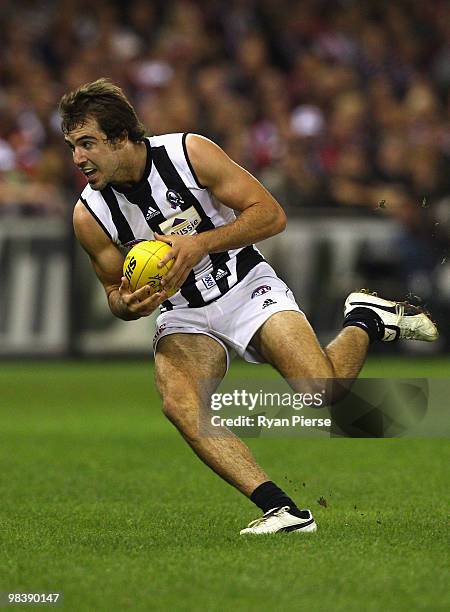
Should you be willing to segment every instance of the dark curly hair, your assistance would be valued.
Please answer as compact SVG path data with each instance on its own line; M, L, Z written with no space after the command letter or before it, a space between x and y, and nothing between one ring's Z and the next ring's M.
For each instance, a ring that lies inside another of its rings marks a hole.
M59 110L62 120L61 127L65 136L74 129L83 125L89 117L95 118L100 128L106 135L109 141L113 141L126 131L131 142L139 142L144 139L146 132L144 125L140 122L133 107L120 87L104 77L93 82L85 84L75 90L64 95L59 104Z

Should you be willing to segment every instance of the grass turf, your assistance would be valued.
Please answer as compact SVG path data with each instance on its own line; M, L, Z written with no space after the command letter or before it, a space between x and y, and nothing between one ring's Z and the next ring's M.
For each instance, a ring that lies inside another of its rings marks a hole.
M449 441L440 439L353 440L300 438L248 440L257 459L282 486L303 505L312 508L320 529L312 536L293 534L252 539L238 537L239 529L258 515L253 506L204 467L161 415L148 364L130 363L1 365L0 455L4 472L0 484L0 591L62 592L64 610L221 610L232 607L237 610L301 609L306 610L445 610L448 604L446 514L447 488L444 477L449 465ZM448 376L449 360L384 360L368 363L363 373L368 376ZM238 366L231 371L238 377L270 374L267 369ZM327 507L317 502L325 498Z

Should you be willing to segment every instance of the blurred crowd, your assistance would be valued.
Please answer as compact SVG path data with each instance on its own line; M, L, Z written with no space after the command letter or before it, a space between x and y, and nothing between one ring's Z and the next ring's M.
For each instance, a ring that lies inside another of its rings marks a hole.
M71 167L69 152L64 151L57 112L58 99L66 91L105 75L123 86L151 134L189 130L208 136L220 144L231 156L261 179L292 215L305 209L322 207L394 215L419 235L433 231L444 243L449 236L438 228L449 222L450 95L450 0L441 0L209 0L129 0L125 2L106 0L0 0L0 213L59 215L68 210L85 180Z

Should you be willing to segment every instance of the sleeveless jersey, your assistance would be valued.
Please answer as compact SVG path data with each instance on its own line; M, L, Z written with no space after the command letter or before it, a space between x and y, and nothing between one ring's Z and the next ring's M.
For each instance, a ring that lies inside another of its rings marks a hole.
M186 146L186 134L177 133L146 138L147 160L143 178L130 189L122 189L108 185L104 190L96 191L87 185L80 198L110 239L120 248L129 248L135 240L154 240L154 232L162 234L194 235L232 222L236 218L233 210L219 202L198 180L189 159ZM192 269L181 289L161 306L161 312L182 307L202 307L225 294L238 283L259 263L265 260L255 246L251 245L246 247L207 255Z

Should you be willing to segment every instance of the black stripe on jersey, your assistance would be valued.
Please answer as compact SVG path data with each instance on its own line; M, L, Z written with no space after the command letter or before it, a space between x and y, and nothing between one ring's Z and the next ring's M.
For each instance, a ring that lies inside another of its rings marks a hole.
M184 210L192 205L200 217L201 221L197 229L198 234L215 228L211 219L206 214L200 203L183 181L169 157L164 146L158 147L152 147L152 153L154 165L168 189L172 189L178 192L182 196L184 203L180 208ZM229 253L227 251L216 253L210 253L209 256L212 262L213 268L212 274L214 278L220 268L226 266L226 262L230 259ZM216 283L222 295L229 290L228 276L220 279ZM188 278L185 284L189 282Z
M247 274L258 264L265 261L264 257L255 249L253 244L242 249L236 256L236 265L237 283L244 279Z
M151 171L152 161L152 148L148 139L144 140L147 152L146 164L143 176L136 185L131 188L124 188L119 185L114 187L115 191L121 193L129 202L138 206L142 213L149 227L155 232L160 232L159 224L166 220L153 197L152 193L151 186L148 180ZM155 215L147 219L150 215Z
M138 206L142 213L148 225L154 233L155 232L160 233L159 225L166 220L166 218L161 211L153 197L151 187L147 180L145 183L141 184L137 189L126 192L122 192L122 194L129 202ZM147 219L147 215L149 212L149 208L153 208L153 213L156 212L153 217Z
M180 205L181 210L185 210L190 207L193 206L200 217L201 221L197 229L198 233L215 228L210 218L205 213L200 203L185 184L168 155L164 146L157 147L152 147L152 154L155 167L160 175L167 188L176 191L181 195L184 202Z
M166 300L161 304L160 309L161 314L165 312L173 310L173 304L169 301L171 300Z
M198 289L195 283L195 275L192 269L186 280L183 284L180 290L181 295L188 301L187 307L194 308L201 307L206 305L201 293ZM173 310L173 304L169 301L171 300L167 300L162 303L161 312L164 312L169 310Z
M91 214L99 225L103 230L110 240L112 240L112 237L107 229L102 222L97 216L93 210L90 207L87 202L84 198L80 196L80 199L86 208Z
M258 264L266 261L262 255L257 251L253 245L251 245L242 249L236 256L236 267L237 283L243 280L248 273ZM192 286L191 284L187 285L190 281L190 277L194 273L191 271L190 275L181 290L181 294L189 301L188 307L194 308L203 306L211 303L219 299L222 296L218 296L207 302L202 299L198 301L190 297L184 289ZM165 312L174 308L173 304L168 299L161 305L161 312Z
M180 290L181 295L188 301L188 307L200 307L206 305L206 303L204 300L200 291L197 287L195 283L195 275L193 270L191 270L186 280L183 284Z
M182 137L182 144L185 157L187 163L194 179L197 185L200 189L205 189L206 187L202 185L198 179L197 175L192 165L187 151L186 142L186 138L188 134L189 133L184 133Z
M104 199L111 213L113 222L118 232L118 238L122 245L132 241L136 238L127 220L120 209L116 196L110 186L108 186L100 192Z

